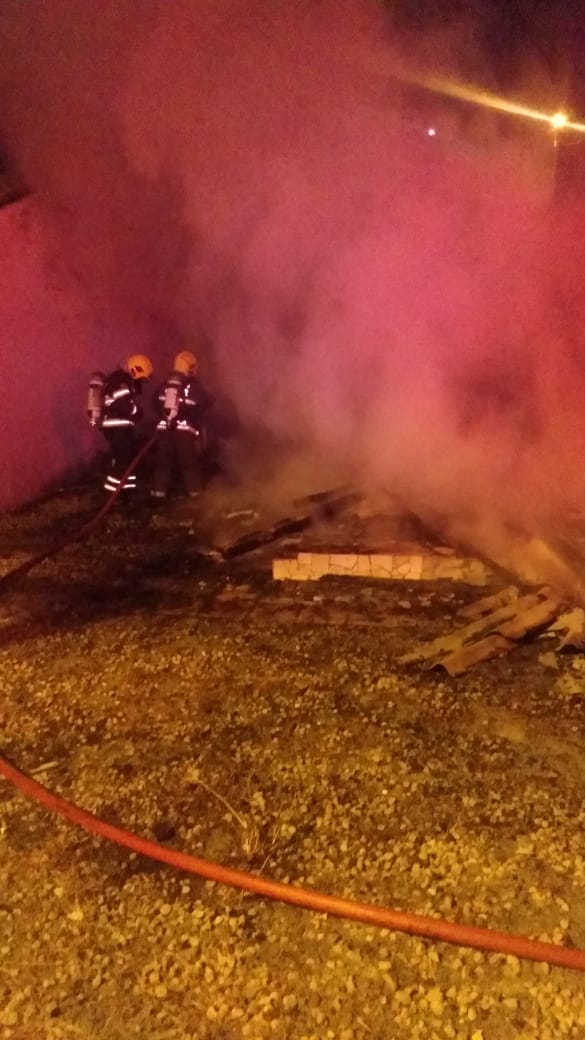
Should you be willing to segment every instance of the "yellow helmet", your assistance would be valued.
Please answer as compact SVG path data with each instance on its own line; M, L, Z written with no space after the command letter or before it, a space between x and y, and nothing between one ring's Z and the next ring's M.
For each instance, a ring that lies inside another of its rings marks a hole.
M153 367L149 358L144 355L139 354L135 354L128 357L126 364L127 370L134 380L147 379L152 375Z
M198 369L198 363L194 354L189 351L182 351L175 357L173 365L175 370L187 375L194 375Z

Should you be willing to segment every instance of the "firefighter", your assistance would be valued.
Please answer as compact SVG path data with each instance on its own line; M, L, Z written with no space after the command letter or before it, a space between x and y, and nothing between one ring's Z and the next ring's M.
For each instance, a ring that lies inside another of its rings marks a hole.
M152 375L153 365L145 355L136 354L130 356L123 366L106 376L99 372L93 373L90 381L88 397L88 417L92 426L100 428L105 437L111 452L110 468L103 487L110 494L119 489L122 477L139 451L139 444L136 435L136 425L141 421L142 411L139 399L141 395L143 383ZM125 479L123 490L127 491L136 489L136 473L130 473Z
M205 414L214 400L208 393L197 376L198 364L196 357L189 351L182 351L175 357L172 372L155 394L153 405L159 419L157 426L157 454L152 491L152 498L164 499L174 488L192 498L199 496L203 480L203 462L207 444L207 435L204 422Z

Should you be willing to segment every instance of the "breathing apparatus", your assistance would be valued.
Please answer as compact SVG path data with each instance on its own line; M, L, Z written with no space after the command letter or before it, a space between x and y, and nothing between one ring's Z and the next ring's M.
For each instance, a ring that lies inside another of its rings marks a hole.
M96 371L91 374L88 390L87 403L87 412L91 427L97 427L101 422L103 414L105 376L103 372Z

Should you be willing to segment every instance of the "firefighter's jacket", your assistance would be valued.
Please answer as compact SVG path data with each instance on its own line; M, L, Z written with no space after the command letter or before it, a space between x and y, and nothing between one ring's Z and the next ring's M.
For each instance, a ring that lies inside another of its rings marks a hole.
M162 430L167 429L188 430L196 433L201 431L205 414L212 404L214 400L196 377L173 370L166 381L155 393L153 401L154 408L159 418L157 429Z
M109 429L125 427L133 427L141 420L142 412L138 399L141 390L140 384L122 369L118 369L106 378L103 390L103 410L102 429Z

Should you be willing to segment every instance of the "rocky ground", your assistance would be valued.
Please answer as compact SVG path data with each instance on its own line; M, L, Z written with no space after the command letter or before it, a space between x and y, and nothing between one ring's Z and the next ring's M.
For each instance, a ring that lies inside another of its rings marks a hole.
M488 591L448 582L408 583L331 578L299 585L271 581L269 548L224 564L201 553L200 530L183 508L155 517L146 507L130 513L117 508L91 536L38 567L0 597L0 743L4 754L64 797L137 833L228 865L364 901L585 947L585 673L580 655L542 655L546 645L535 640L458 678L399 664L401 654L457 625L459 608ZM0 1036L20 1040L87 1037L96 1040L444 1040L551 1040L585 1037L585 977L580 973L423 940L269 902L174 871L91 836L34 804L0 780ZM81 487L0 520L0 553L3 572L86 521L95 507L91 492Z

